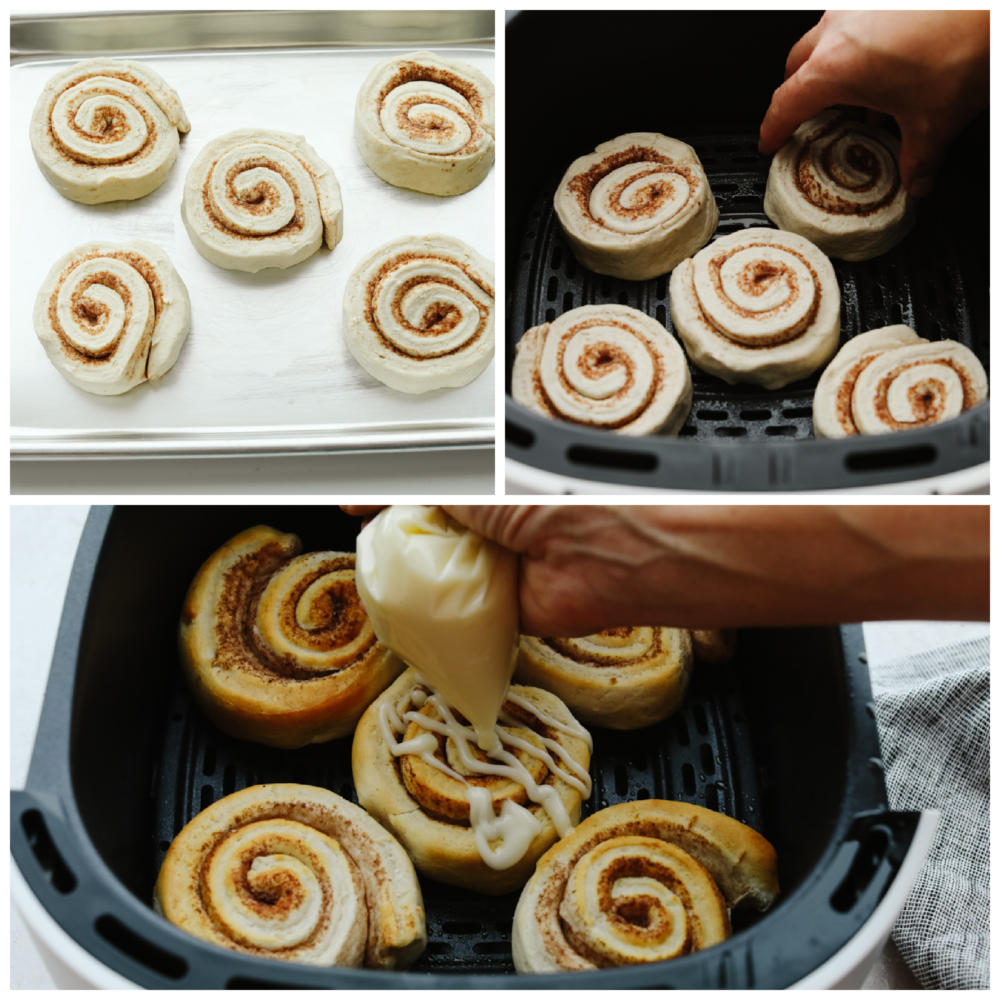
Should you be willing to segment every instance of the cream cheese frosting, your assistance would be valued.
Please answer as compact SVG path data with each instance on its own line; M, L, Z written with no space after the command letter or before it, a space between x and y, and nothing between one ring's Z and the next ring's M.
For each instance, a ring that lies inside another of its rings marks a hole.
M494 264L461 240L440 233L423 236L405 236L387 242L364 257L349 277L344 298L344 333L351 354L366 371L395 390L412 393L462 386L472 381L488 366L494 355L495 305Z
M191 129L177 93L150 66L137 62L97 58L83 61L51 77L35 105L30 126L31 146L37 162L48 182L67 198L87 205L141 198L161 186L178 155L180 133Z
M483 182L495 158L494 85L482 72L471 65L423 50L387 59L376 65L363 83L356 103L355 134L361 155L375 174L392 185L441 196L462 194Z
M158 379L174 365L190 327L191 309L186 287L164 251L150 241L138 240L119 243L97 241L81 245L63 256L52 267L35 300L34 328L51 362L69 382L89 392L104 395L121 394L144 381Z
M340 187L332 169L301 136L279 131L252 128L234 130L208 142L191 165L185 183L181 215L193 244L204 257L216 265L230 269L255 272L268 267L287 268L308 258L325 243L332 250L343 236L343 208Z

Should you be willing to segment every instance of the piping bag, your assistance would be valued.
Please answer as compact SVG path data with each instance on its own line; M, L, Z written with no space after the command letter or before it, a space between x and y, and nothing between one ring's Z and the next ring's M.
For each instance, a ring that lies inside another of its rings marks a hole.
M460 524L436 506L393 505L381 511L357 539L356 585L378 640L411 667L473 726L480 749L490 751L498 741L494 728L516 664L519 639L517 555Z

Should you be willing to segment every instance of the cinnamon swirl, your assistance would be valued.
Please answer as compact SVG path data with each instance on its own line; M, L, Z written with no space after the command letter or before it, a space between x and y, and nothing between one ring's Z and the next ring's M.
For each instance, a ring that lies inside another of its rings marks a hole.
M301 136L272 130L236 129L209 142L193 161L185 182L181 215L194 246L206 259L221 267L254 273L266 267L287 268L307 259L325 243L332 250L343 236L343 209L339 184L332 169Z
M396 238L372 251L357 265L348 280L344 301L345 338L352 355L366 371L395 390L412 393L463 386L479 376L494 356L494 264L458 238L440 234Z
M360 808L326 789L296 784L255 785L223 798L196 816L175 838L165 858L154 889L154 906L166 919L188 933L219 946L245 954L312 965L407 969L425 949L427 939L422 896L413 866L397 841Z
M614 304L585 306L573 309L551 322L528 330L517 345L512 374L512 396L518 403L543 416L631 435L678 433L690 411L693 393L690 372L682 350L668 331L654 319L630 307Z
M81 245L60 258L51 269L36 298L33 318L36 333L52 364L69 382L91 393L105 395L121 394L143 382L161 377L174 365L189 330L191 313L187 289L166 254L157 245L140 239L121 243L93 242Z
M368 705L403 669L399 661L377 641L354 584L354 553L318 552L302 554L299 538L260 525L236 535L207 560L192 583L183 608L180 629L181 664L195 699L215 726L232 736L287 749L325 741L349 734Z
M355 112L355 137L363 158L375 174L392 185L440 196L452 196L471 190L485 179L495 158L495 137L494 84L479 70L471 65L424 51L386 59L374 67L360 89Z
M780 228L804 236L829 256L852 261L866 260L887 252L909 232L915 222L915 203L902 186L898 169L899 143L892 135L877 127L846 119L838 110L826 111L801 125L775 155L770 168L764 203L765 214Z
M987 398L988 390L986 373L978 358L966 347L956 342L947 341L911 343L888 350L874 358L858 376L854 386L851 405L853 419L859 433L865 435L890 433L894 431L930 426L954 418Z
M50 78L32 113L30 132L32 149L39 166L49 183L66 198L85 204L97 204L117 200L133 200L149 194L163 183L179 152L179 132L189 132L190 125L177 94L153 69L143 63L102 58L82 61Z
M615 805L592 815L546 853L522 893L515 913L512 941L514 963L518 972L548 972L582 970L665 960L713 946L727 939L731 932L727 908L745 904L766 911L778 893L776 858L772 845L753 830L735 820L702 807L672 801L648 800Z
M840 291L833 268L827 257L807 240L795 234L763 228L751 228L722 237L676 268L670 280L671 316L693 364L729 383L751 382L774 390L811 374L836 352L840 327Z
M579 818L581 802L590 795L590 737L556 696L535 688L511 685L495 730L498 740L488 751L479 750L476 731L412 670L408 670L370 706L358 725L353 746L353 774L360 803L381 823L399 838L421 875L489 894L508 893L524 884L542 853L561 836L567 835Z
M554 207L574 256L586 267L598 273L631 280L649 279L673 270L681 261L699 251L708 241L718 224L719 212L699 158L691 146L658 133L630 133L599 145L595 152L572 162L555 193Z
M636 729L660 721L680 709L689 681L693 662L691 634L688 630L654 627L611 628L590 636L569 639L521 637L515 680L551 691L563 700L576 717L589 724L615 729Z

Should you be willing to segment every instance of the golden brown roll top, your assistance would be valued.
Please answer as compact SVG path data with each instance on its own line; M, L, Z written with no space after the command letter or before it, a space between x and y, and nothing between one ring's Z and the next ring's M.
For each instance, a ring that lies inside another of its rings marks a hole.
M165 858L154 891L154 907L176 926L202 939L242 953L312 965L404 969L413 964L427 945L422 895L412 865L400 845L360 808L324 789L294 784L257 785L223 798L194 818L175 838Z
M588 818L544 855L523 891L515 913L512 944L515 967L520 972L548 972L590 969L664 960L716 945L731 935L727 909L745 903L765 911L779 892L775 851L768 841L744 824L704 808L679 802L648 800L611 806Z
M583 722L615 729L633 729L659 722L679 709L687 689L693 662L691 636L688 630L652 627L620 628L608 629L594 635L572 639L536 638L522 635L515 680L554 691Z
M354 553L322 552L299 555L301 544L297 537L259 525L231 539L204 564L191 586L183 610L180 631L181 662L196 700L214 724L230 735L288 749L349 734L368 704L402 669L400 662L379 643L360 601L354 581Z
M476 731L410 669L369 708L358 725L353 748L354 779L360 803L402 842L421 875L490 894L508 892L523 885L541 854L578 821L581 803L589 794L589 736L554 694L513 684L503 705L496 730L500 744L488 753L478 749Z

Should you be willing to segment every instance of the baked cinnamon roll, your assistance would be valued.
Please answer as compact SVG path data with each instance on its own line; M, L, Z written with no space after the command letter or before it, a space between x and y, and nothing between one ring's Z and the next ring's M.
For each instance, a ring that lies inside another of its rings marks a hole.
M407 969L422 954L427 940L422 894L412 865L397 841L361 809L326 789L296 784L257 785L223 798L196 816L175 838L165 858L154 889L154 906L166 919L188 933L219 946L245 954L312 965Z
M611 628L590 636L569 639L521 637L515 680L551 691L564 701L576 717L589 724L615 729L635 729L658 722L677 711L681 706L689 683L693 662L691 633L685 629L637 627L633 628Z
M514 917L512 948L515 967L520 973L582 970L667 960L718 944L732 935L727 909L745 904L766 911L778 894L776 855L770 843L750 828L733 819L701 807L672 801L648 800L612 806L592 815L546 853L521 895Z
M517 402L544 417L610 430L624 435L677 434L690 412L693 394L690 372L682 350L668 331L656 320L626 305L588 305L568 311L552 322L528 330L517 345L512 374L512 396Z
M478 748L476 731L410 669L372 704L358 725L353 746L353 774L360 804L401 841L421 875L489 894L500 894L522 887L541 855L561 836L567 835L579 818L581 802L590 795L590 737L556 696L535 688L511 685L495 730L500 742L486 753Z
M482 373L494 356L495 322L495 287L494 264L458 238L440 234L396 238L372 251L357 265L348 280L344 301L345 338L352 355L365 370L395 390L413 393L465 385Z
M488 174L495 157L495 134L494 85L482 72L471 65L423 50L384 60L375 66L363 83L356 103L355 134L360 153L375 174L392 185L441 196L460 195L481 183Z
M107 395L122 394L140 383L161 377L175 364L190 328L191 312L187 288L164 251L145 239L117 243L96 241L76 247L55 262L36 298L33 318L35 331L52 364L69 382L91 393Z
M99 58L86 60L54 75L47 83L33 111L30 129L31 147L43 175L61 195L84 204L98 204L116 200L133 200L151 193L163 183L179 152L179 132L188 132L191 127L177 94L151 67L139 62Z
M880 128L847 119L837 110L826 111L801 125L775 155L770 168L764 203L765 214L781 229L800 234L830 256L851 261L866 260L887 252L909 232L915 222L915 203L902 186L898 169L899 141Z
M343 236L343 208L339 184L332 169L300 135L263 129L236 129L209 142L196 157L186 177L181 214L193 245L206 259L221 267L254 273L266 267L288 268L306 259L325 243L332 250Z
M573 254L586 267L598 273L631 280L648 279L671 271L678 263L702 249L718 225L719 212L700 161L692 146L657 133L628 133L598 146L595 152L572 162L555 193L554 207Z
M368 705L403 669L399 660L379 643L360 601L354 581L354 553L322 552L302 554L299 538L260 525L236 535L206 561L190 587L180 620L181 665L197 703L214 724L228 735L283 748L293 748L348 735Z
M826 362L837 349L840 326L840 291L833 268L825 254L799 235L763 228L751 228L722 237L676 268L670 280L671 313L676 331L695 366L730 383L751 382L774 390L809 375Z

